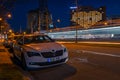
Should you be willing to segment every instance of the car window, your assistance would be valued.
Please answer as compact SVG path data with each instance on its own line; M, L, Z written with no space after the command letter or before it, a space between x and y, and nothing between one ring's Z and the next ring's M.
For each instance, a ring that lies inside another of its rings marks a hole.
M24 39L24 44L35 43L44 43L53 42L53 40L47 36L43 35L38 35L40 36L25 36Z

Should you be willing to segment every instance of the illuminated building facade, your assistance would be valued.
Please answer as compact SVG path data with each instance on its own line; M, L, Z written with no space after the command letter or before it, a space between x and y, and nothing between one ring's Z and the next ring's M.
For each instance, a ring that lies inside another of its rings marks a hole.
M98 24L96 23L102 21L106 20L106 8L105 7L101 7L97 9L93 8L94 7L81 6L80 8L79 6L77 10L77 8L75 9L71 9L71 25L80 25L78 26L86 29L87 29L96 24Z

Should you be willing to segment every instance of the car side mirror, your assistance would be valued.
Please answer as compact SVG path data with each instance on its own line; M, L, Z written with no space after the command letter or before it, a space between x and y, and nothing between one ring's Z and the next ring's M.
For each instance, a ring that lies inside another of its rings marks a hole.
M19 45L23 45L23 43L22 42L18 42Z

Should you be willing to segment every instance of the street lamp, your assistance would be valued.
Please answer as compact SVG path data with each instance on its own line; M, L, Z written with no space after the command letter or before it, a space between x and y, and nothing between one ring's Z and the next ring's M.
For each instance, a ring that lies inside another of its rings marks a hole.
M60 19L57 19L57 22L60 23L61 22Z
M1 36L2 34L2 28L1 24L2 18L0 18L0 26Z
M12 33L12 29L11 30L10 28L9 33Z
M7 37L13 36L11 35L13 31L11 30L13 29L9 29L8 32Z
M26 33L27 32L23 32L24 36Z
M2 21L2 18L0 18L0 21Z
M60 19L56 19L58 20L54 21L53 26L54 24L54 28L57 28L57 25L56 27L57 23L60 23L62 21Z
M107 26L108 24L109 23L105 22L104 25Z
M13 17L12 16L10 13L6 16L9 18Z

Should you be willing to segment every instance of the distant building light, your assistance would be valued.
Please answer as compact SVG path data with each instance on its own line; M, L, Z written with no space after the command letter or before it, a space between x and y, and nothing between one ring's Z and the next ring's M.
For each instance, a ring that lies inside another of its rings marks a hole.
M75 7L70 7L70 9L77 9L76 5Z
M99 9L102 10L102 8Z
M50 28L54 28L54 25L52 24L49 25Z
M105 21L104 25L108 25L107 21L106 23Z
M114 37L114 34L111 34L111 37Z
M60 23L61 22L59 18L58 20L56 21Z

